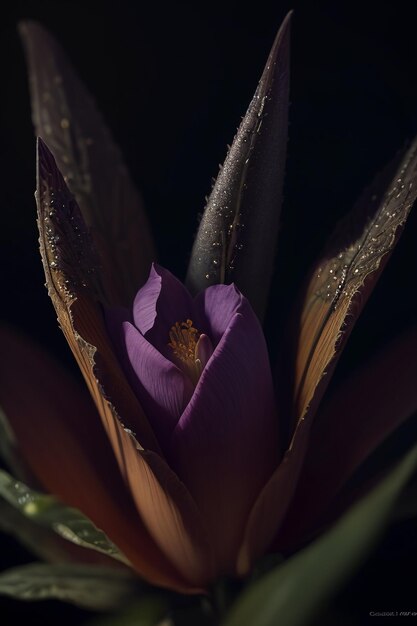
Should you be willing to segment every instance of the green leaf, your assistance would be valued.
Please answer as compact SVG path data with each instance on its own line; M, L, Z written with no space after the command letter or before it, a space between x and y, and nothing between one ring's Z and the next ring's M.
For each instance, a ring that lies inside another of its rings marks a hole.
M61 537L81 547L92 549L129 565L126 558L102 531L95 527L92 522L76 509L64 505L52 496L41 494L31 489L21 482L10 476L7 472L0 470L0 495L10 504L21 512L24 516L37 524L52 530Z
M10 569L0 574L0 593L16 599L31 601L51 599L55 599L75 604L84 608L103 611L114 610L132 600L138 592L139 587L137 579L127 572L107 568L67 564L51 565L36 563Z
M285 623L285 626L300 626L310 622L314 613L341 585L371 549L382 530L392 507L401 491L417 466L417 446L415 446L372 492L357 503L326 533L322 537L277 568L252 585L241 595L224 620L223 626L275 626L279 623Z
M57 562L63 563L69 560L74 560L73 555L69 555L67 550L65 550L66 542L51 530L41 526L28 519L11 505L0 497L0 531L1 531L13 536L31 552L41 559L52 563Z

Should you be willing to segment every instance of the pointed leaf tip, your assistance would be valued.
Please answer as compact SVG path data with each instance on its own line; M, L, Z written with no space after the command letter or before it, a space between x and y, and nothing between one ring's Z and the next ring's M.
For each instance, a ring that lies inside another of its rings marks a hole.
M243 119L215 183L204 212L195 241L188 270L187 285L194 294L212 284L235 282L241 291L248 297L259 316L263 316L266 305L273 268L280 211L286 154L289 87L289 54L291 13L289 13L278 32L255 94Z
M57 313L60 325L81 369L100 414L106 413L105 423L106 427L115 420L115 411L110 399L118 405L124 423L128 424L140 437L146 448L160 450L147 421L123 374L112 349L104 324L102 311L97 302L102 288L101 277L90 233L84 222L79 208L68 188L45 142L39 138L37 160L37 198L41 253L49 294Z
M36 194L38 209L38 224L40 235L40 245L48 289L51 296L67 304L74 299L77 291L87 287L93 288L93 282L91 278L94 273L98 276L96 259L89 232L84 222L77 204L73 196L68 189L52 154L44 141L39 137L37 141L37 190Z
M155 258L152 241L141 198L130 177L119 150L86 89L75 72L61 47L41 24L30 20L19 23L18 28L24 47L28 67L33 121L35 132L47 141L55 156L58 166L76 199L100 257L102 273L100 298L104 303L129 305L139 287L146 279L151 261Z
M398 241L417 196L417 137L408 150L393 160L362 194L353 209L336 227L322 256L313 268L302 297L297 330L297 345L295 363L294 415L295 421L316 410L349 335Z

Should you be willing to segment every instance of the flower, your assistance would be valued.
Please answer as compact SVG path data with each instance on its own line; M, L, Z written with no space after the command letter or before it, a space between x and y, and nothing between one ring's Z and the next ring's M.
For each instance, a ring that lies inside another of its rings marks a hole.
M194 301L180 282L167 270L153 265L148 281L138 292L134 302L131 322L129 312L113 311L108 312L108 327L118 349L126 374L147 416L170 465L189 491L202 516L215 562L215 570L218 574L234 572L244 526L257 495L271 474L279 459L278 426L272 381L266 345L260 324L249 303L233 285L214 285L199 293Z
M41 251L48 289L61 326L89 388L95 407L47 360L7 335L3 340L11 356L1 390L3 403L30 469L45 488L88 515L126 555L135 571L151 583L189 593L200 592L221 574L246 576L258 558L270 550L290 551L305 542L335 515L334 503L356 468L393 429L416 411L415 374L417 335L412 327L326 398L326 387L353 325L392 251L416 196L416 143L378 177L336 231L307 278L294 308L289 308L286 341L278 349L281 368L271 376L260 322L266 310L277 234L287 132L289 18L279 32L257 90L211 193L196 238L186 281L194 300L170 273L154 264L146 284L144 280L154 256L140 199L106 130L58 47L37 24L24 26L31 68L35 124L54 152L60 168L42 139L38 141L38 212ZM27 366L31 372L27 378L38 394L35 410L15 382ZM278 391L273 402L272 380Z

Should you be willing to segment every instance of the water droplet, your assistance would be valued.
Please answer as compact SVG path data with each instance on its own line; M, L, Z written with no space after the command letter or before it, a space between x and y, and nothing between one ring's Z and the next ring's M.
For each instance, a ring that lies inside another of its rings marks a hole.
M36 503L32 501L29 501L23 506L25 514L30 515L35 515L38 511L38 507Z

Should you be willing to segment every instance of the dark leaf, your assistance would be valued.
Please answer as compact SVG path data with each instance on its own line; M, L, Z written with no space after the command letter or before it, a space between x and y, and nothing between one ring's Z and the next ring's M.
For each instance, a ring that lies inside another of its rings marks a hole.
M62 504L54 497L36 492L12 477L0 469L0 495L10 504L15 507L29 520L33 523L51 529L61 537L81 547L92 549L127 564L129 563L124 556L102 531L96 528L92 522L75 509Z
M265 310L273 268L281 202L286 152L288 115L290 15L288 14L279 30L257 89L247 112L241 123L228 154L215 183L202 218L194 245L188 272L187 283L191 292L195 293L213 284L234 282L249 299L257 314L262 318Z
M63 545L67 543L59 537L52 531L38 525L31 520L27 518L14 507L4 500L0 499L0 531L8 534L14 537L31 552L42 560L54 563L62 563L68 560L74 560L73 555L69 555Z
M141 199L130 178L120 153L86 89L78 78L60 46L42 26L34 22L22 22L20 26L20 33L25 47L30 79L33 118L36 134L44 139L53 151L62 172L81 209L99 255L101 272L99 277L100 297L111 304L130 304L136 292L146 279L154 257L153 246Z
M84 608L103 611L114 610L124 605L135 597L139 590L138 580L127 573L106 568L68 564L62 565L51 565L34 563L10 569L0 574L0 593L21 600L34 601L38 600L55 599L75 604Z

